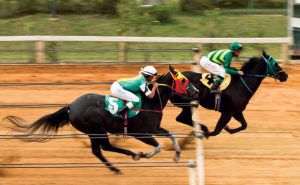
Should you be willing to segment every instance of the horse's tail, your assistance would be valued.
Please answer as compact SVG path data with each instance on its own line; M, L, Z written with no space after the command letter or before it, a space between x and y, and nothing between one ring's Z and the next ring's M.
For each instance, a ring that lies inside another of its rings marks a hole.
M4 118L4 119L8 120L11 124L9 127L15 131L16 131L28 134L26 135L15 135L17 138L28 141L45 141L51 139L51 137L55 136L58 131L59 128L69 123L69 105L68 105L51 114L46 115L42 117L30 124L29 125L26 121L19 117L15 116L8 116ZM39 133L37 134L34 133Z

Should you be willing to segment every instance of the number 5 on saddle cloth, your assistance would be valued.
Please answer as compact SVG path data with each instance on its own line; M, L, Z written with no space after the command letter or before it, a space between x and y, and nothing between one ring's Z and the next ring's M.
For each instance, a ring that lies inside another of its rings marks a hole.
M125 106L126 102L124 100L114 97L107 95L105 97L105 110L106 110L112 114L112 116L117 117L116 114L118 111L120 109ZM135 111L141 109L142 103L140 100L138 103L133 102L134 107L128 111L128 118L130 118L136 116L139 112L140 111ZM140 93L136 93L135 95L141 100L141 96Z

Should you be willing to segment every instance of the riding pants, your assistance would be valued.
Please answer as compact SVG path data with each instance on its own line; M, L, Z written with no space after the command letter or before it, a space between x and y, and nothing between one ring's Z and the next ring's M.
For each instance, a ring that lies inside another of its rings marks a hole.
M200 59L200 65L206 70L211 73L219 76L223 78L225 78L226 73L224 68L218 64L211 61L210 61L208 57L204 56Z
M139 102L140 100L135 94L129 91L124 89L118 82L114 82L111 86L111 93L115 96L119 98L124 100L129 101L126 105L127 105L129 109L133 108L133 103L131 102L135 102L135 104Z

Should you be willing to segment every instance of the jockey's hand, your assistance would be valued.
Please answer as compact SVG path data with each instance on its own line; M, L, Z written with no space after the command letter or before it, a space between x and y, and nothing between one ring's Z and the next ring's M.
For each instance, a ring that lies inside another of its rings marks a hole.
M152 85L153 83L153 88L157 89L159 85L157 82L153 82Z
M242 71L238 71L238 74L242 76L244 75L244 72Z

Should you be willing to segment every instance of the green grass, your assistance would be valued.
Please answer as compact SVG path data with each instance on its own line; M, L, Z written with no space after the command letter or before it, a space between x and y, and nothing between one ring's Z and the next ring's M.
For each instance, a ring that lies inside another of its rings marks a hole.
M174 15L171 23L163 25L159 23L153 24L147 24L138 31L131 27L122 34L126 36L147 36L170 37L287 37L287 17L283 15L255 16L251 15L224 15L212 17L208 16L190 15ZM8 19L0 19L0 36L15 35L80 35L87 36L91 35L100 36L118 36L124 25L120 20L113 18L109 18L96 15L61 15L57 21L51 21L49 15L41 14ZM118 61L118 52L111 52L106 50L118 50L118 44L105 42L57 42L54 49L63 50L58 52L57 56L59 60L103 60ZM188 50L195 46L194 44L160 43L128 43L127 47L132 50L143 49L143 48L157 50L160 52L128 52L128 61L145 61L149 60L154 61L173 61L192 60L192 53ZM30 61L34 60L34 42L0 42L0 61L6 60L9 61L21 60ZM242 55L247 56L259 55L261 49L265 49L276 58L280 56L280 44L244 44L245 50ZM205 44L203 49L205 53L211 49L228 48L227 44ZM172 52L164 51L167 49L182 49L188 51L176 52ZM19 51L9 51L11 50L21 50Z

